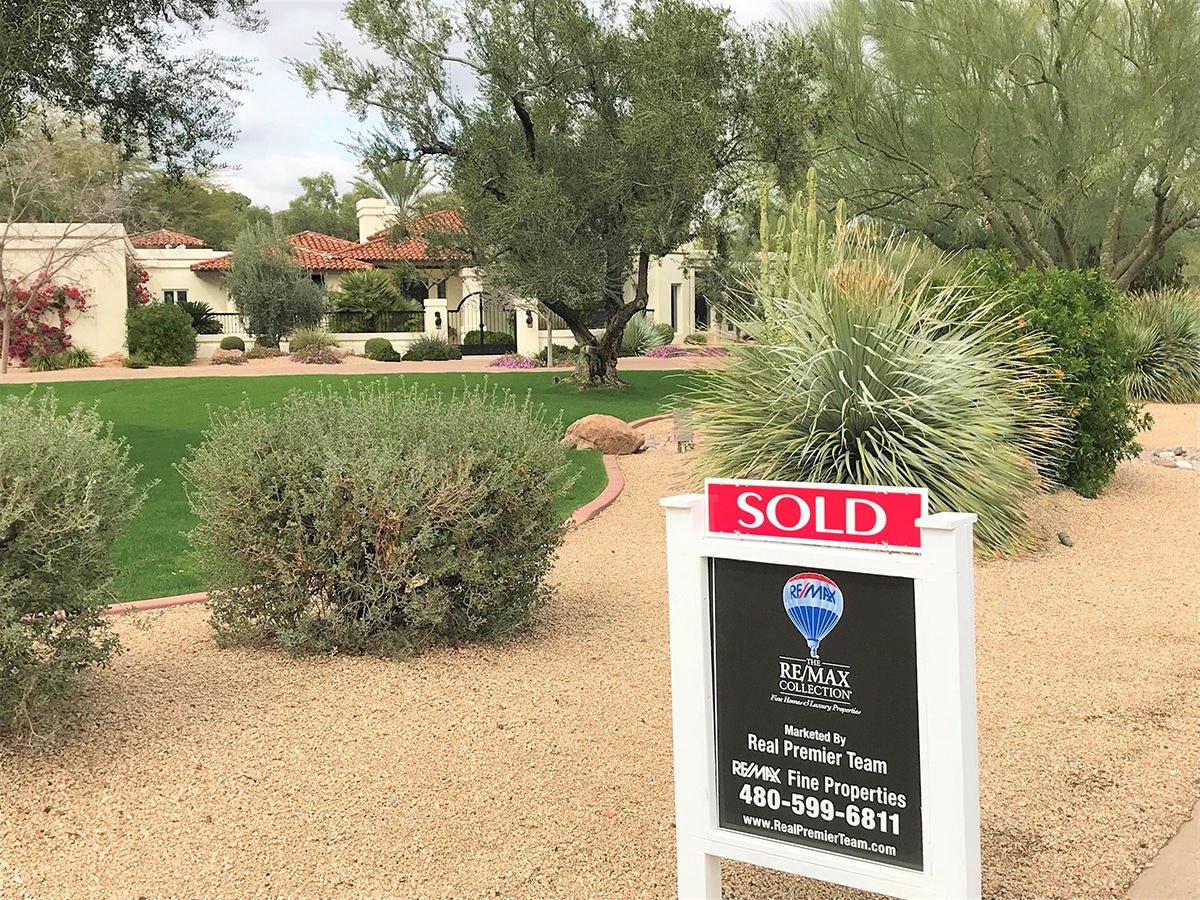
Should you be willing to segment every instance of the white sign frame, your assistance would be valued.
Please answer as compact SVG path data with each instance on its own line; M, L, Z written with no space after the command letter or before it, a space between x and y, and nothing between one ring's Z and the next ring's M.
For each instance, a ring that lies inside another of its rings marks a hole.
M708 535L705 496L692 494L664 498L667 538L678 886L680 900L721 900L721 859L731 859L908 900L978 900L981 895L980 840L973 585L973 513L939 513L918 518L922 547L918 553ZM718 827L716 736L708 559L727 559L909 578L914 580L923 853L923 871L914 871Z

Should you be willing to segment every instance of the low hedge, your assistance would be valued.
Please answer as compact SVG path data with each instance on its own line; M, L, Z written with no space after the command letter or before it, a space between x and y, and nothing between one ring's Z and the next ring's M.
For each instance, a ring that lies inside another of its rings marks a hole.
M453 640L498 640L525 628L547 592L544 580L563 533L552 502L561 487L567 458L557 442L558 424L544 422L541 409L486 389L469 389L452 397L371 385L352 395L296 391L270 409L243 407L216 413L203 444L180 467L198 524L191 536L201 578L212 598L212 622L220 643L271 643L295 653L332 651L399 656Z

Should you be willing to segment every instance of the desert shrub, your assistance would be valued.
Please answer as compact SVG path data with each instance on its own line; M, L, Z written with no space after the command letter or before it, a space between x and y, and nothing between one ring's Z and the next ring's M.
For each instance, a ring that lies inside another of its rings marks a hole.
M131 354L122 359L122 366L127 368L136 369L143 369L151 367L150 361L144 356L140 354Z
M222 326L208 303L197 301L181 301L177 305L187 313L191 318L193 330L198 334L210 335L221 334Z
M390 362L399 361L403 358L394 348L390 341L384 338L370 338L364 342L364 355L373 360Z
M198 524L191 536L202 579L212 596L213 624L220 642L272 642L292 652L342 652L404 655L435 643L463 639L498 640L525 628L546 594L544 579L563 533L552 503L564 477L565 453L556 442L558 423L545 423L541 410L480 387L450 397L373 385L350 395L296 391L271 409L244 407L217 412L203 443L180 467Z
M408 361L446 360L454 360L461 359L462 355L458 347L437 336L423 336L413 343L402 357Z
M288 336L289 349L292 353L313 346L337 347L337 342L333 334L323 329L317 328L301 328L294 331Z
M634 315L627 324L622 339L620 355L625 356L642 356L652 349L666 345L671 340L671 336L665 336L653 321L644 315Z
M1119 461L1136 454L1138 447L1133 438L1144 423L1136 407L1129 403L1125 380L1131 366L1132 349L1119 324L1126 302L1113 283L1099 271L1049 270L1043 272L1031 267L1018 274L1004 256L992 255L984 271L989 284L1005 292L1008 306L1027 328L1045 335L1052 344L1048 360L1058 376L1051 386L1058 400L1058 413L1069 429L1070 439L1045 466L1045 475L1087 497L1096 497L1109 482Z
M337 326L342 330L351 330L350 323L354 325L353 330L370 332L387 330L399 320L396 313L421 311L421 304L403 294L391 273L382 269L348 272L341 277L336 290L330 293L330 301L336 314L345 314L346 324Z
M578 347L568 347L563 345L553 344L553 363L555 367L562 366L575 366L579 355ZM543 366L547 366L548 358L548 351L544 348L535 355L535 359Z
M151 365L180 366L188 364L196 355L197 341L190 316L177 305L154 302L127 311L127 345L131 356L141 356Z
M239 350L245 352L246 348L243 339L235 335L230 335L222 339L219 346L223 350Z
M15 730L29 735L51 729L55 714L71 696L79 675L91 666L102 664L119 646L100 615L112 599L107 590L111 574L110 548L136 514L144 495L135 483L137 469L129 464L127 447L93 411L79 408L60 416L53 393L6 398L0 405L4 428L0 430L0 625L0 730Z
M694 356L692 349L669 344L663 346L651 349L644 354L648 358L673 358Z
M461 344L466 345L506 345L515 344L515 336L509 332L493 331L482 331L476 330L466 333Z
M833 273L816 276L790 298L774 298L764 305L771 317L760 331L771 340L740 348L727 367L710 372L696 396L697 424L706 431L705 474L711 476L872 485L902 485L928 488L932 510L977 512L976 540L987 551L1016 550L1031 544L1024 504L1042 483L1029 461L1063 442L1053 397L1043 385L1048 375L1037 355L1046 349L1021 333L1012 317L998 310L995 298L979 300L968 287L909 284L907 268L892 272L891 249L882 261L867 254L858 265L878 268L878 277L843 279Z
M1131 362L1124 381L1131 398L1135 400L1180 403L1200 402L1200 300L1194 294L1180 290L1164 290L1132 298L1120 321L1120 329L1131 349Z
M328 345L318 344L309 344L296 351L291 353L290 358L292 362L304 364L330 365L343 363L343 355L334 348Z
M33 356L27 361L27 366L30 370L39 372L78 368L93 367L96 363L95 354L85 348L71 348L66 350Z
M277 347L282 337L300 327L315 327L327 311L325 293L299 264L296 253L278 227L270 224L256 223L241 232L234 243L232 262L226 278L226 286L245 322L249 334L265 346Z
M706 344L708 339L706 334L702 332L694 332L684 336L684 343L692 345L701 345Z
M246 352L246 359L254 359L277 358L283 356L283 351L276 347L270 347L257 344Z

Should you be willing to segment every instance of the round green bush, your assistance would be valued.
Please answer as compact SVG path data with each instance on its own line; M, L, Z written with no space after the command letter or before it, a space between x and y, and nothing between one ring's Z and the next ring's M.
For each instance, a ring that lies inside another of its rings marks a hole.
M80 672L103 663L119 647L100 612L112 601L107 590L111 574L110 550L115 539L129 526L145 496L136 484L137 468L128 463L128 448L93 411L79 408L60 416L53 393L6 398L0 405L4 428L0 430L0 638L0 729L27 735L52 732L54 718L74 692Z
M706 345L708 339L706 334L702 332L694 332L684 336L684 343L694 345Z
M423 336L413 343L402 357L407 361L423 361L434 360L441 361L462 359L462 354L458 347L439 337L429 336Z
M364 355L372 360L393 362L401 360L402 356L396 351L389 340L377 337L366 340L364 344Z
M222 339L219 346L223 350L239 350L244 352L246 348L243 339L235 335L230 335Z
M130 356L142 358L152 365L169 366L183 366L192 361L196 355L197 337L193 329L191 316L177 305L154 302L127 311L127 344Z
M245 407L217 412L202 445L180 466L198 524L191 535L201 579L212 598L213 624L221 643L272 643L293 652L347 652L402 656L430 645L462 639L497 640L524 629L546 594L544 579L563 533L552 502L564 483L565 451L556 443L557 425L543 422L542 411L491 390L469 389L452 397L373 385L352 394L295 391L271 409Z

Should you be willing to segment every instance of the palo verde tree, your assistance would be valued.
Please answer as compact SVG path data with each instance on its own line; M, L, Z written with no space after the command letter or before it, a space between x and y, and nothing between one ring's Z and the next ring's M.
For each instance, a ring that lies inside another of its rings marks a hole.
M1164 252L1173 234L1196 223L1200 208L1200 157L1195 150L1200 128L1200 6L1193 0L981 0L835 0L812 32L841 108L830 134L833 151L822 162L822 174L855 210L926 234L943 248L989 245L1007 248L1021 265L1068 268L1099 266L1122 290Z
M15 137L41 108L58 110L72 118L97 122L103 140L122 146L128 156L142 154L152 161L162 160L172 169L209 167L215 160L216 150L233 142L231 91L242 87L247 61L206 51L182 52L183 41L220 16L249 31L264 27L255 0L74 0L70 3L41 0L7 0L0 4L0 145Z
M654 259L684 246L712 223L731 185L762 161L776 165L787 179L803 163L806 140L820 119L812 99L816 73L815 59L804 39L794 32L739 28L724 11L682 0L651 0L596 5L577 0L469 0L452 6L431 0L350 0L345 12L373 52L362 59L334 38L319 36L320 60L295 66L309 89L343 93L352 112L377 111L386 127L369 142L376 158L437 159L464 210L468 249L490 286L513 295L535 298L567 322L582 348L577 374L581 385L618 384L617 356L626 323L648 305L648 271ZM606 324L599 338L587 327L598 318ZM624 287L632 274L634 287L628 297Z

